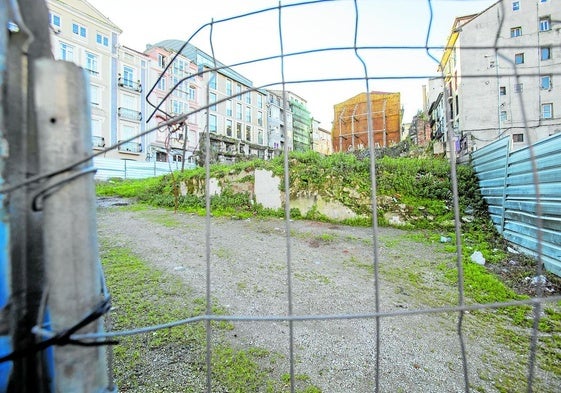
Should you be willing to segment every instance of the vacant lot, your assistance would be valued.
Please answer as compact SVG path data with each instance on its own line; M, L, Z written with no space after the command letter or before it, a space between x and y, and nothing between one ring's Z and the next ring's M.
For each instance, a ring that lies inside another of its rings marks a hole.
M375 384L376 320L350 317L373 312L376 304L373 268L374 252L373 229L350 227L307 221L284 222L278 219L260 219L240 220L213 218L208 232L205 218L164 210L123 207L99 207L98 212L99 235L103 253L110 249L127 248L151 268L161 271L167 277L180 279L192 292L192 296L199 299L205 295L207 271L207 236L210 242L210 270L212 299L228 315L261 316L286 315L288 310L287 259L292 263L292 305L294 315L348 315L349 318L294 322L294 365L296 374L326 392L373 392ZM457 331L458 313L440 312L387 317L380 319L380 386L382 392L464 392L462 357ZM448 273L455 265L455 255L444 252L443 244L427 242L426 234L381 228L377 234L380 278L378 288L380 309L389 312L403 312L458 305L458 291ZM525 392L529 351L528 330L513 325L512 320L501 311L492 310L466 313L463 324L470 385L474 392ZM204 376L194 362L190 349L179 344L156 348L139 355L151 358L134 371L134 376L152 388L126 388L131 371L117 363L118 384L126 391L189 391L188 384L204 384ZM261 358L261 369L274 377L289 372L289 328L286 322L235 322L232 329L220 331L221 337L234 348L252 349L268 355ZM542 363L544 357L560 355L540 353L534 389L541 392L555 392L561 384L561 376ZM154 310L167 308L168 298L150 298ZM182 370L196 370L203 380L193 383L193 374ZM115 304L114 320L119 321L119 304ZM169 385L169 378L175 378L178 385Z

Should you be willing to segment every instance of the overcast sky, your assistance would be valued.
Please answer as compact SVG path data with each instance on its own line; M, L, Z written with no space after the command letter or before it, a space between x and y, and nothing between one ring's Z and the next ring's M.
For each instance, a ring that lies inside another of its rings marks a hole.
M278 7L278 0L160 0L156 1L120 0L87 0L123 30L120 43L142 52L147 45L166 39L192 39L191 43L210 54L212 45L217 60L228 65L281 54L281 36L284 54L320 49L352 47L355 39L355 9L353 0L328 1L319 3L283 8L281 14L281 34L279 34L279 9L227 21L223 19L272 7ZM410 77L437 75L437 63L427 55L425 50L393 47L424 47L431 18L429 0L358 0L358 25L357 46L378 47L359 51L367 66L369 76L379 78L370 82L370 91L401 92L401 104L405 108L404 122L409 122L411 118L422 106L422 86L427 79ZM307 100L312 116L321 121L321 126L330 130L333 119L333 105L367 90L364 81L289 83L310 80L364 77L364 68L353 50L333 50L315 53L286 57L284 63L284 73L287 89ZM480 12L497 1L491 0L432 0L432 23L428 42L428 46L441 46L445 44L455 17ZM282 82L281 63L277 60L257 62L234 69L260 86ZM441 52L434 50L430 53L439 59ZM280 2L284 5L297 3L291 0ZM210 24L213 19L212 42ZM279 84L270 88L281 89Z

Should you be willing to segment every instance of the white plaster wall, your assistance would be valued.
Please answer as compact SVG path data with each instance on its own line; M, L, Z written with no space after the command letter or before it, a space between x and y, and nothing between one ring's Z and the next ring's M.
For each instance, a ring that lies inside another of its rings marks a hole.
M210 178L209 185L209 194L212 195L220 195L222 192L221 188L217 179L215 178Z
M264 208L278 209L282 207L281 193L279 189L280 183L280 178L274 177L272 171L257 169L255 172L255 180L254 189L256 202L262 204Z

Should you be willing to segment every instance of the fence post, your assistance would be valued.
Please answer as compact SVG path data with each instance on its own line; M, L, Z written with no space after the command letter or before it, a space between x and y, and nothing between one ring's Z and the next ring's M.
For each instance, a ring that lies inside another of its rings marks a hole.
M12 346L10 334L10 315L8 306L8 302L11 295L10 276L9 235L10 231L9 218L7 206L7 200L5 196L0 193L0 355L4 355L12 352ZM4 120L4 113L0 109L0 185L4 184L5 179L6 163L9 151ZM8 30L4 28L0 30L0 64L3 65L0 74L0 91L4 91L4 75L7 53ZM12 362L5 362L0 365L0 392L5 392L7 388L9 377L12 367ZM7 7L5 2L0 2L0 26L6 26L8 21L8 14ZM0 108L4 108L5 97L0 94Z
M44 243L44 255L48 288L48 304L52 329L57 332L72 327L98 306L102 299L95 215L95 200L94 173L87 170L94 167L90 160L48 181L47 190L42 202L44 221L43 239ZM91 152L90 108L87 90L87 80L85 72L72 63L45 59L35 63L36 76L35 91L39 140L42 148L39 157L42 170L46 172L56 170L88 157ZM108 387L106 352L104 347L84 347L67 345L54 348L54 363L55 391L80 393L99 392ZM79 333L93 333L103 331L103 322L99 319L82 328Z

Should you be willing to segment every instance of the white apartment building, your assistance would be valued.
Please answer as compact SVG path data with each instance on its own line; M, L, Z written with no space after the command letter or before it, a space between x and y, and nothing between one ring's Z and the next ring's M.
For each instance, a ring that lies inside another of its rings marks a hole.
M455 136L454 142L460 157L501 137L510 136L513 149L522 147L561 131L560 119L561 107L560 88L556 82L561 69L561 52L558 45L561 14L561 2L550 0L502 0L478 14L456 18L440 66L444 79L444 102Z
M292 122L293 123L292 113L287 99L283 105L283 95L282 91L274 90L269 90L267 93L267 131L269 148L271 149L273 156L277 156L283 153L285 148L285 143L288 144L288 152L293 150L292 136L293 134Z
M56 60L70 61L88 71L91 109L92 148L99 151L114 145L121 141L132 138L146 129L143 119L145 96L144 85L149 84L147 70L149 66L149 58L143 54L119 44L119 36L122 30L86 1L80 0L47 0L51 32L51 42L53 55ZM107 153L105 157L138 160L145 160L145 137L139 137Z

